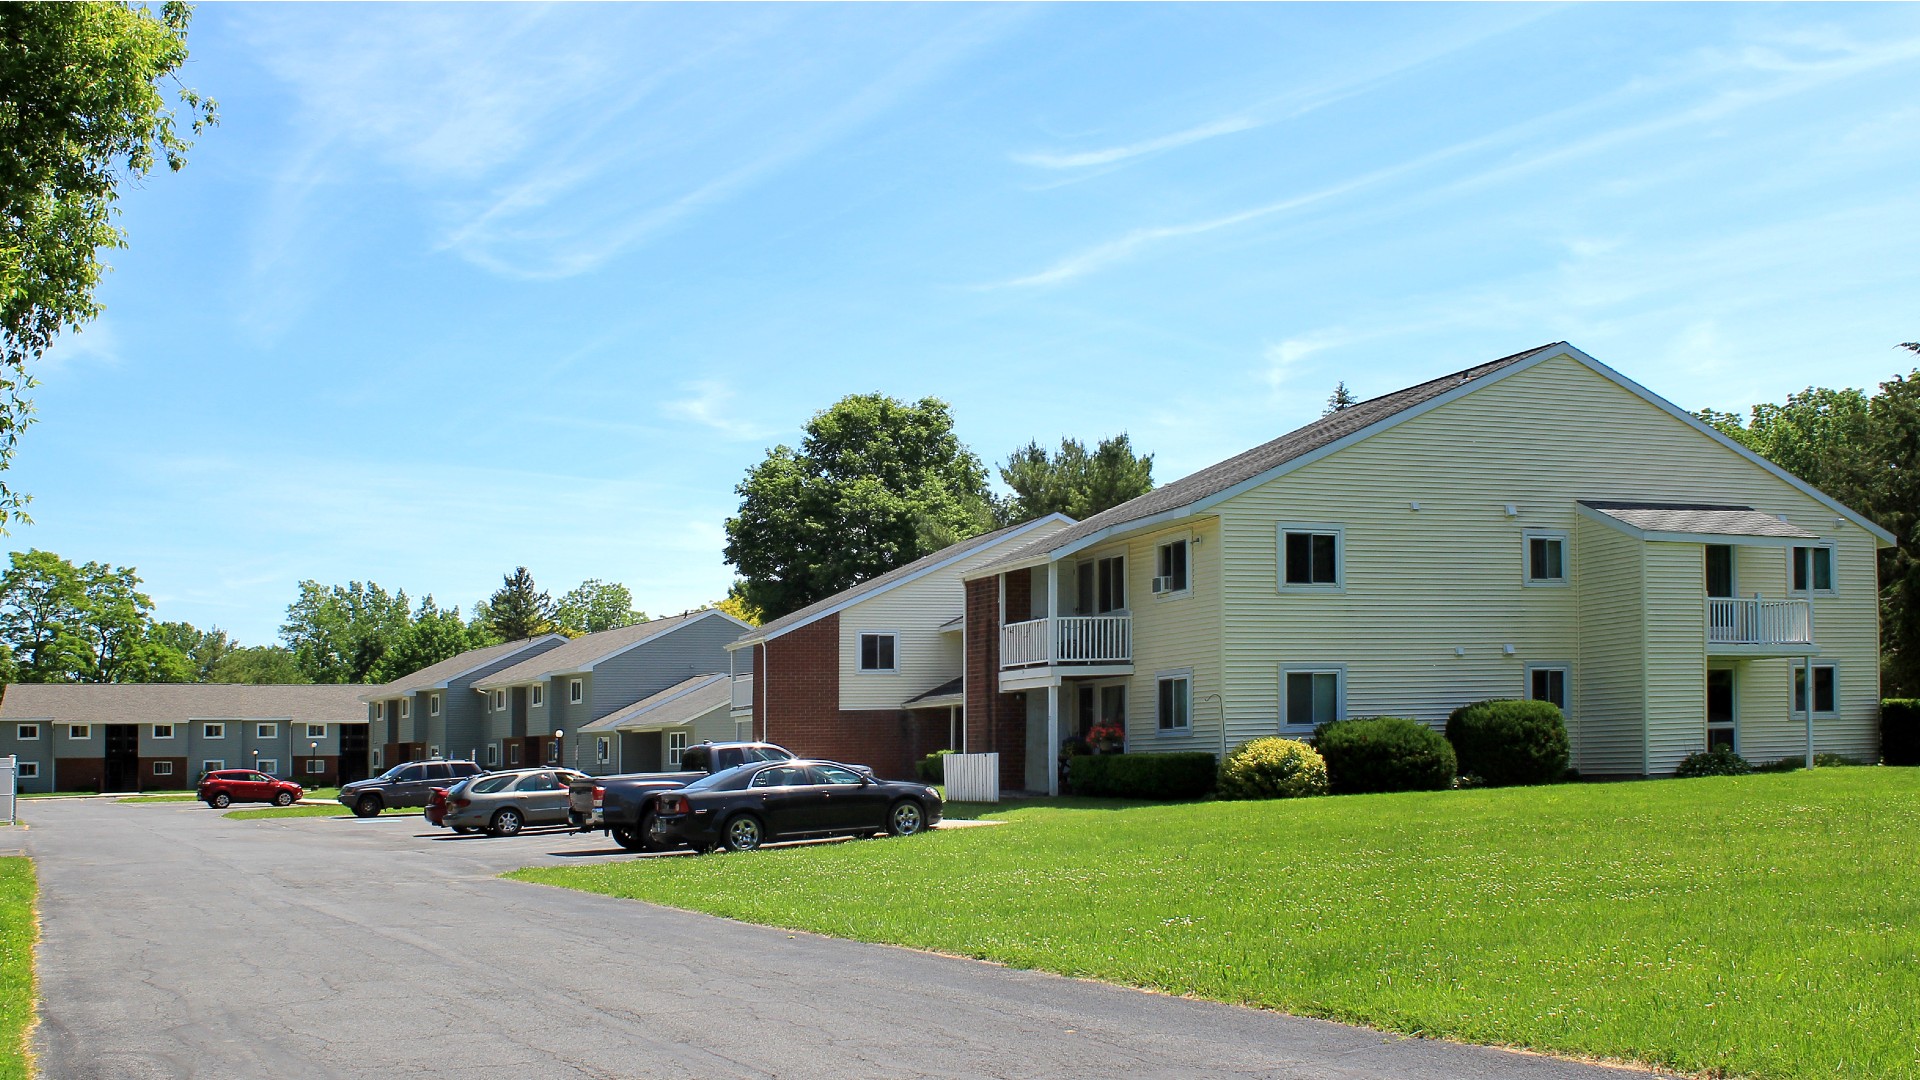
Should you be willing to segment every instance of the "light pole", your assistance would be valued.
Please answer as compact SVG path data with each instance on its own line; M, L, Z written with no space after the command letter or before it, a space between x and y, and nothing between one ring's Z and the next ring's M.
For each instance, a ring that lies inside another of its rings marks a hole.
M260 751L256 746L252 751L252 762L253 770L257 772L259 767L259 763Z
M309 770L311 773L311 762L318 759L317 748L317 741L310 741L310 759ZM319 775L325 775L323 773Z
M563 747L563 742L565 734L563 729L555 728L553 735L554 739L552 757L549 764L557 766L564 762Z

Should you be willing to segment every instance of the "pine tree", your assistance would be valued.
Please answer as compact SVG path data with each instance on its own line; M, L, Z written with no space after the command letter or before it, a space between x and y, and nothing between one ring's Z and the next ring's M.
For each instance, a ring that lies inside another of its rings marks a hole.
M1344 381L1340 381L1329 398L1321 416L1329 416L1336 412L1349 408L1358 403L1358 399L1351 394Z
M514 573L503 576L503 586L486 600L486 612L492 631L503 641L520 640L553 631L553 604L548 594L538 589L525 566L516 568Z

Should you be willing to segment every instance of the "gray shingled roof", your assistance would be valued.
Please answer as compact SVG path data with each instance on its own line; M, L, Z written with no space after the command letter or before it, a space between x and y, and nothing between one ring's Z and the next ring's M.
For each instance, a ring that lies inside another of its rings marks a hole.
M44 719L57 723L108 724L131 723L184 723L200 719L283 719L297 723L334 724L367 722L366 709L359 696L369 688L360 684L270 685L232 684L46 684L20 683L7 685L0 697L0 719Z
M971 573L972 577L1031 560L1102 531L1190 505L1474 381L1566 343L1558 342L1515 354L1352 405L1273 440L1093 516L1073 526L1038 539Z
M1817 539L1817 535L1747 506L1619 501L1579 500L1582 505L1642 532L1675 533L1803 539Z
M532 645L558 635L549 634L466 651L377 687L363 687L367 700L402 695L443 686L455 678L505 658Z
M536 681L548 675L582 671L603 659L645 640L664 634L704 617L727 618L723 613L709 609L640 623L575 638L560 646L489 675L478 681L476 687L496 687Z
M930 567L991 545L1013 533L1048 519L1042 518L996 530L967 539L842 591L801 609L766 623L744 635L739 641L760 641L809 622L842 605L866 595L879 592ZM1064 515L1048 515L1069 521Z
M717 710L731 707L729 677L725 672L695 676L580 727L582 733L618 730L627 727L663 728L686 725Z
M957 698L962 694L964 686L964 677L956 677L905 702L903 707L912 708L945 698Z

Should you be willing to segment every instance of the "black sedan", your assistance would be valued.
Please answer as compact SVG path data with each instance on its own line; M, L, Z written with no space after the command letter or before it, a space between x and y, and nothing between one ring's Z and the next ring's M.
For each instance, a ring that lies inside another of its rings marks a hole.
M880 780L844 764L815 760L791 760L748 764L711 775L678 790L661 795L652 826L652 838L658 847L688 846L702 853L719 847L734 851L752 850L772 841L838 836L869 836L883 831L895 836L913 835L940 821L942 803L938 792L925 784Z

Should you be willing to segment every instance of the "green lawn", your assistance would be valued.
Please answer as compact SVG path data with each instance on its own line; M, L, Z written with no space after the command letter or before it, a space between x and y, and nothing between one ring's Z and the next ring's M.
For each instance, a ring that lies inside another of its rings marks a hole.
M1663 1064L1688 1071L1780 1077L1920 1076L1920 769L1860 768L1727 778L1152 807L1111 803L1064 807L1009 804L1004 827L734 856L632 860L582 867L522 869L511 876L677 906L771 925L934 950L1424 1035Z
M258 809L231 810L224 816L237 819L295 818L302 817L353 817L352 812L344 806L336 804L327 806L296 805L285 807L269 807ZM421 808L396 808L383 811L383 816L402 815L420 816L423 812Z
M194 802L198 800L198 796L192 792L182 793L148 794L125 796L115 801L126 804L141 804L154 803L158 804Z
M38 932L35 914L36 880L31 861L24 857L0 857L0 1080L25 1080L32 1074L28 1033L34 1020L36 1003L33 949Z

